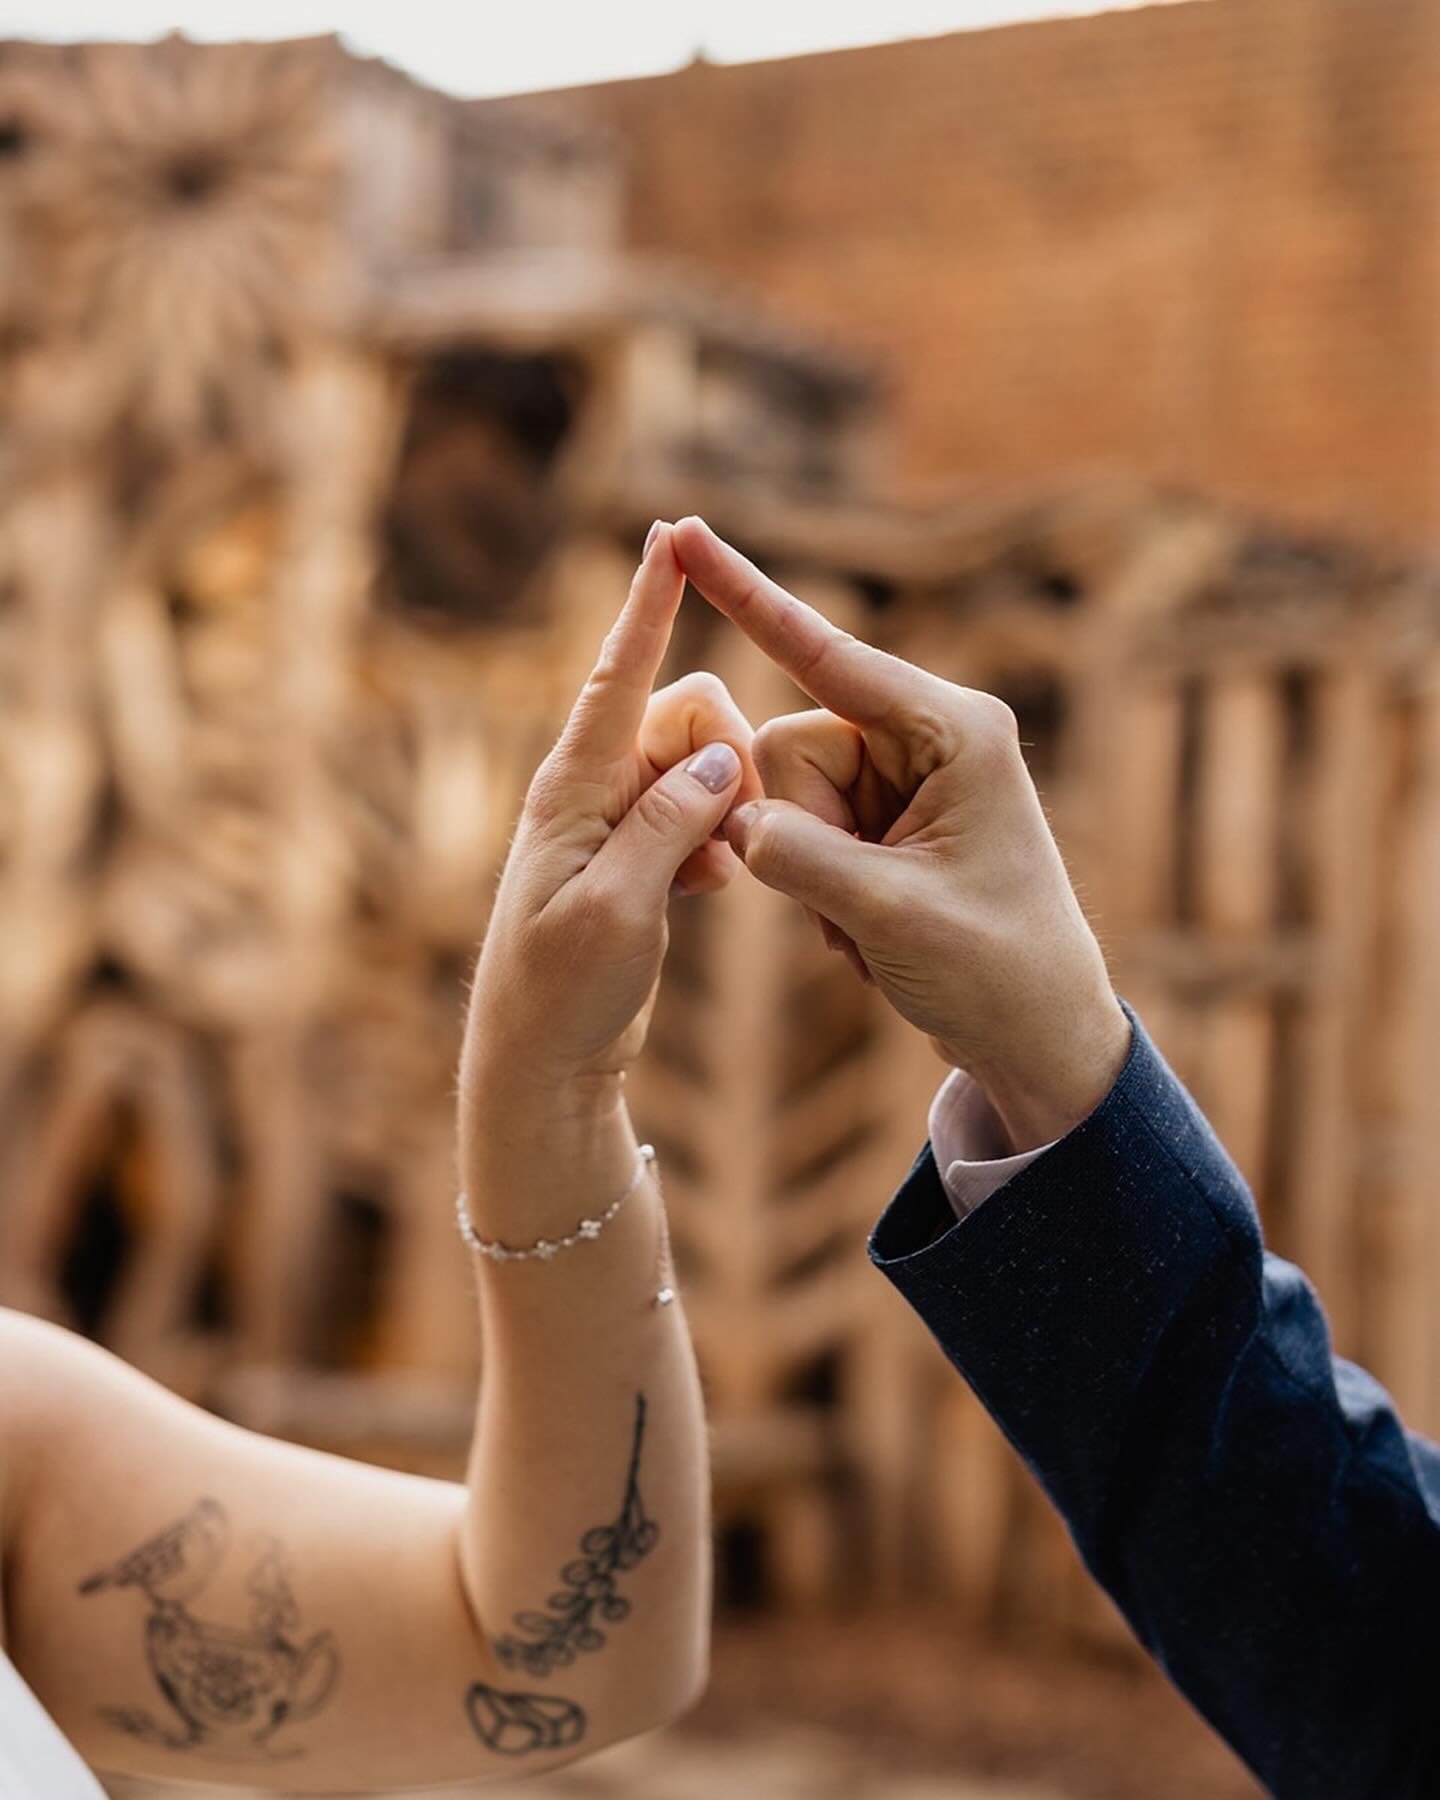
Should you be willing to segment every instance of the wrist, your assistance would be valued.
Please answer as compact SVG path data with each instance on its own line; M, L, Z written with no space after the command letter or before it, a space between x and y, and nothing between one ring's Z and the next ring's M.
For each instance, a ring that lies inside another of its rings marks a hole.
M985 1094L1003 1126L1013 1154L1041 1148L1068 1135L1098 1107L1112 1089L1129 1055L1132 1035L1131 1023L1113 994L1081 1021L1058 1021L1044 1043L1026 1055L982 1067L971 1064L967 1070Z
M481 1236L516 1244L564 1234L581 1214L590 1216L623 1187L633 1172L638 1148L619 1077L538 1082L513 1066L468 1068L462 1090L459 1129L459 1174L469 1216Z
M520 1057L488 1052L467 1056L461 1072L459 1115L462 1159L467 1163L500 1155L508 1159L536 1143L552 1157L597 1141L625 1112L625 1076L621 1070L583 1071L532 1063Z
M521 1121L542 1120L557 1127L587 1130L624 1108L625 1074L621 1069L590 1070L552 1068L509 1058L469 1058L462 1072L461 1111L489 1120L511 1117Z
M556 991L558 984L516 971L508 984L492 981L482 989L483 962L471 992L462 1074L465 1092L499 1095L507 1105L533 1093L545 1103L557 1103L566 1108L591 1108L614 1098L643 1047L649 1012L648 1005L626 1023L622 1017L601 1023L594 1018L595 1006L585 1007L585 996ZM528 979L539 992L523 992Z

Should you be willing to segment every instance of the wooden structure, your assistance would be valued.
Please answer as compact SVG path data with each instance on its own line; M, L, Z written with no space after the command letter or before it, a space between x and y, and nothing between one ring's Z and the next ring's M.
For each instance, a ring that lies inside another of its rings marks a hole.
M1016 704L1050 809L1118 969L1261 1190L1275 1238L1316 1273L1343 1338L1392 1382L1418 1422L1440 1425L1440 1345L1431 1317L1440 1132L1423 1088L1440 1011L1440 942L1428 900L1440 875L1440 631L1434 579L1346 547L1291 542L1198 501L1119 486L921 511L885 499L879 394L868 371L759 317L742 299L616 246L615 174L604 144L446 102L325 42L203 49L178 40L150 48L0 49L0 1300L70 1320L181 1388L262 1427L417 1466L453 1467L467 1427L475 1338L467 1271L453 1241L450 1090L462 983L520 793L623 590L648 521L697 508L852 628ZM663 1152L679 1253L715 1416L722 1530L731 1591L800 1601L887 1592L935 1572L987 1614L1086 1627L1096 1614L1062 1539L994 1433L863 1258L862 1235L919 1140L937 1068L772 895L745 882L715 905L676 908L672 965L635 1103ZM687 612L675 665L711 664L757 716L800 702L700 606Z

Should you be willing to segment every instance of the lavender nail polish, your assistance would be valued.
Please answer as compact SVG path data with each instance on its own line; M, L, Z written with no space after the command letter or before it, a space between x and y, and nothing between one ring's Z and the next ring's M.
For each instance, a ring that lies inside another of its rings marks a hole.
M734 780L740 771L740 759L734 748L722 741L707 746L694 756L686 765L687 772L711 793L722 793Z

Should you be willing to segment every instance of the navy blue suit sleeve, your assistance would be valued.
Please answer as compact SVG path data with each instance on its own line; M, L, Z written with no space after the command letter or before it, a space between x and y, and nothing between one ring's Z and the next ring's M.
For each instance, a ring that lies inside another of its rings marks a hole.
M1265 1252L1253 1200L1207 1124L1136 1022L1132 1053L1113 1091L1086 1122L958 1224L928 1146L871 1237L871 1257L917 1311L1051 1496L1087 1565L1173 1680L1280 1800L1397 1800L1440 1795L1440 1736L1433 1725L1440 1625L1440 1449L1404 1430L1386 1393L1365 1372L1333 1356L1321 1306L1299 1270Z

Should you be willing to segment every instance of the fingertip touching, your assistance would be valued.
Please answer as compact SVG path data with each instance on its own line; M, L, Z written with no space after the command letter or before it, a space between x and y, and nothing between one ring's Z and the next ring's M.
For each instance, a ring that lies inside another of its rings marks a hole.
M914 668L861 641L770 578L739 551L719 537L702 519L692 515L679 521L673 531L674 550L680 568L708 602L734 621L770 659L815 701L844 718L861 725L888 719L904 709L916 684L931 681Z
M708 602L731 617L745 608L756 587L765 580L759 569L697 515L687 515L672 527L672 550L679 566Z
M644 543L640 566L645 569L665 556L679 568L679 561L674 544L675 526L666 520L658 519L652 523Z
M683 567L692 555L698 557L703 556L709 546L720 544L720 540L703 518L697 515L686 515L673 524L672 533L675 552Z

